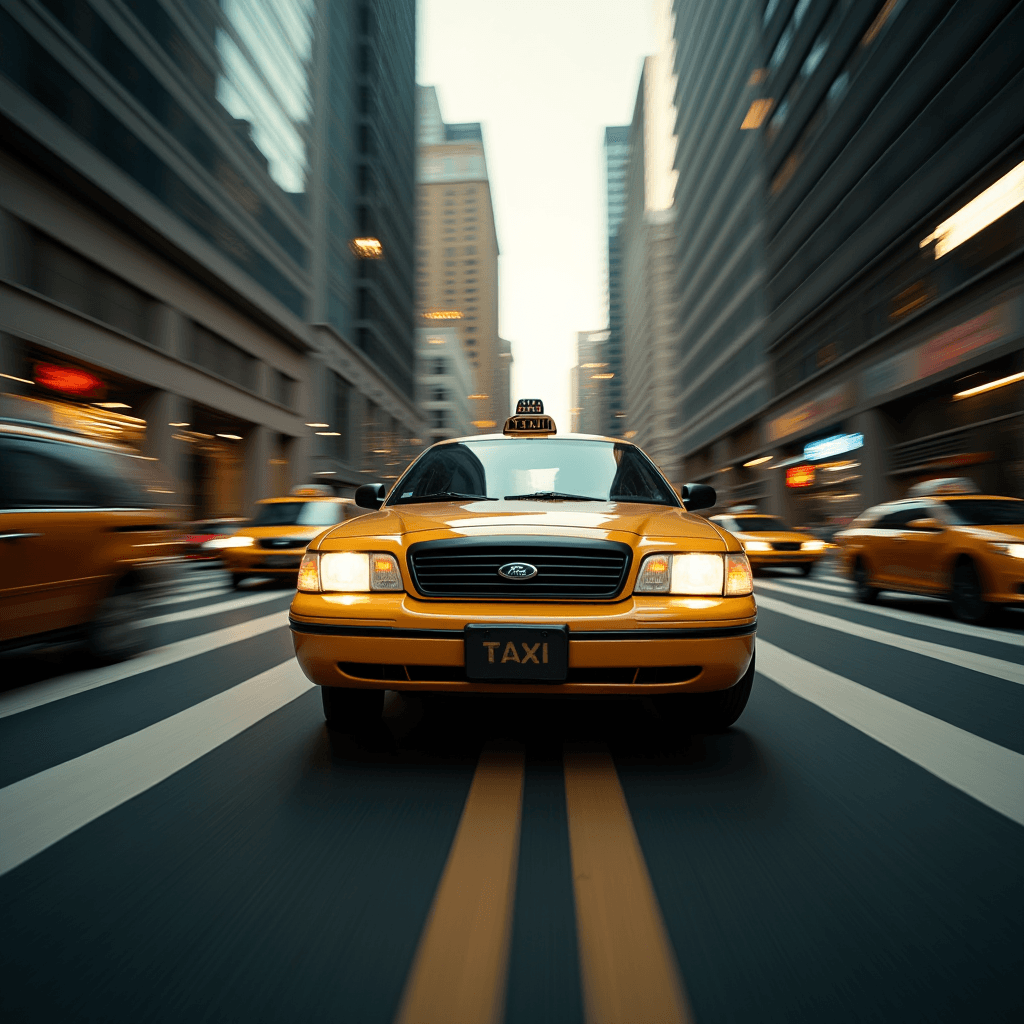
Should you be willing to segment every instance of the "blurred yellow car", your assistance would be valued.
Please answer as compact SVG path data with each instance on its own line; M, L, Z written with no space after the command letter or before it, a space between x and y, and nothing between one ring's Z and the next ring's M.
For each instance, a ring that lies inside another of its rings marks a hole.
M638 447L618 439L581 435L560 436L538 401L530 400L506 423L504 433L442 441L426 449L385 496L383 485L367 483L356 492L356 501L377 511L321 534L304 556L290 618L297 660L309 679L320 686L329 727L357 729L380 717L384 690L560 696L624 695L653 697L667 714L698 730L721 730L736 720L746 704L753 678L756 613L750 568L737 540L687 509L714 505L714 489L697 483L684 489L683 500Z
M254 577L295 578L308 543L327 529L365 512L350 498L337 497L330 487L316 485L296 486L288 496L265 499L257 503L254 517L242 527L228 536L214 538L204 543L203 551L219 555L225 567L231 574L233 586L237 588L243 580Z
M826 553L828 546L825 542L789 528L780 517L753 512L736 511L711 517L712 522L736 536L742 545L753 570L768 567L795 567L805 576L810 575L814 566Z
M982 622L996 606L1024 606L1024 499L978 494L972 482L952 478L915 485L908 498L876 506L859 515L847 529L836 534L842 570L854 583L858 600L872 603L883 590L948 597L958 618L967 622Z
M175 512L158 506L162 491L149 479L150 463L132 449L45 424L36 425L13 419L0 419L0 619L0 648L81 640L92 659L112 663L140 652L143 638L137 622L144 617L145 599L168 583L179 548ZM46 403L20 403L40 415Z

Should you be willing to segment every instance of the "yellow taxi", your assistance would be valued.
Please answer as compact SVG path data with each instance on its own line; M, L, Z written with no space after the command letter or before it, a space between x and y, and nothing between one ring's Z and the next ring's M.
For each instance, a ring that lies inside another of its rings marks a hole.
M759 513L754 509L740 509L711 517L712 522L736 536L743 548L754 571L766 567L795 567L805 576L810 575L814 566L826 553L827 545L824 541L809 537L804 533L791 530L781 517Z
M905 499L879 505L865 511L834 538L840 547L840 567L854 583L857 598L864 603L874 602L882 590L947 597L957 617L968 622L982 622L996 606L1024 606L1024 500L1009 497L982 495L969 479L947 478L914 485Z
M242 527L227 536L214 538L202 544L202 551L218 554L237 588L242 580L253 577L282 577L294 581L304 552L310 541L325 530L365 512L350 498L337 497L330 486L312 484L294 487L288 496L265 499L257 503L255 516Z
M75 407L2 395L0 425L0 648L81 640L92 659L107 663L129 657L141 650L143 638L138 625L146 599L168 582L178 553L177 514L159 505L168 492L153 478L151 462L130 448L77 432Z
M615 438L559 434L538 400L521 401L501 433L443 441L424 450L386 495L383 484L364 484L355 501L376 511L321 534L304 555L289 619L298 662L309 679L320 686L328 726L358 730L381 716L384 689L418 692L651 696L672 717L697 730L724 730L737 719L747 702L753 680L756 615L750 566L736 538L691 511L715 504L714 488L692 483L678 495L640 448Z

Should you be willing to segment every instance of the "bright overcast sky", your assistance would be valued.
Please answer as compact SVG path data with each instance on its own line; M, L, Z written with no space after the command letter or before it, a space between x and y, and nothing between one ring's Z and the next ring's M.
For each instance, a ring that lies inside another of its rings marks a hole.
M500 249L499 333L512 342L514 359L513 396L542 398L562 430L569 429L569 369L575 362L575 333L607 325L606 252L603 170L603 127L630 123L644 55L654 52L653 0L418 0L418 83L436 87L444 121L482 123Z

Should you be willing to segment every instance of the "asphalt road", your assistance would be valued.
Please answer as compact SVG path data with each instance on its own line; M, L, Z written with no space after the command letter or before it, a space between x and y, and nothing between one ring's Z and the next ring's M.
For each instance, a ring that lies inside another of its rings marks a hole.
M807 581L782 571L759 581L758 673L748 708L736 727L720 736L678 736L650 706L497 700L458 702L388 699L381 734L361 744L326 733L318 694L296 670L285 620L290 593L258 584L235 594L217 571L193 571L171 598L146 614L150 651L124 666L76 671L69 651L0 656L0 1018L7 1021L147 1021L560 1022L1020 1022L1024 1010L1024 614L1007 614L996 627L966 627L952 620L941 602L885 595L873 609L852 603L847 584L825 568Z

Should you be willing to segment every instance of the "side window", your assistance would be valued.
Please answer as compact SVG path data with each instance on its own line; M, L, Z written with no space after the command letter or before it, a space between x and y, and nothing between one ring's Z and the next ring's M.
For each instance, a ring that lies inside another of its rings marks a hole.
M919 504L901 505L886 515L876 526L882 529L902 529L912 520L926 516L930 513Z
M88 507L97 505L95 491L87 477L74 466L57 456L54 445L43 442L28 442L16 441L4 449L3 494L5 507L42 509Z

